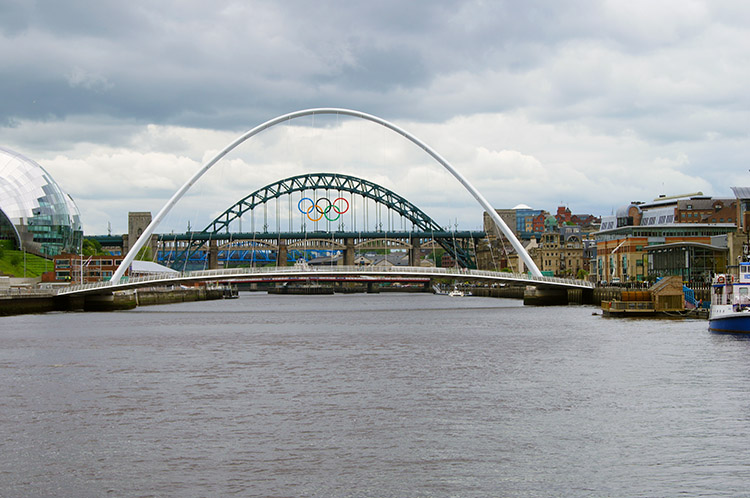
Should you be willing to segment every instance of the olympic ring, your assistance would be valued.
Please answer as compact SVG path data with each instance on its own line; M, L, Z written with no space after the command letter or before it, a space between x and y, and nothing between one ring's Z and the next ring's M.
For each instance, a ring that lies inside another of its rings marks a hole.
M350 206L348 201L342 197L336 198L333 202L325 196L314 200L308 197L303 197L298 203L298 209L301 213L306 215L310 221L316 222L320 220L324 217L329 221L335 221L339 219L341 215L347 212ZM309 201L310 205L305 209L303 209L303 201ZM339 200L346 204L344 208L339 207ZM332 211L337 215L334 217L330 217L328 213ZM324 207L321 207L320 202L324 201L328 204ZM320 216L314 217L310 215L315 212Z
M327 220L328 218L327 213L330 211L332 203L331 202L328 198L319 198L318 200L317 198L315 205L315 209L318 213L322 215L326 215ZM320 201L324 201L328 203L328 204L325 209L321 209L319 205Z

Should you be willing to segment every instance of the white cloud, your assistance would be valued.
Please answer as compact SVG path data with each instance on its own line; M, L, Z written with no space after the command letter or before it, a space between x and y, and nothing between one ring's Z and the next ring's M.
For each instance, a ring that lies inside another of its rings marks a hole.
M613 137L595 134L582 126L536 123L524 115L487 114L461 118L442 124L401 123L408 130L424 140L450 162L497 208L524 203L540 209L552 210L561 202L575 211L599 214L632 200L648 200L660 194L695 192L715 193L709 181L689 172L691 163L688 149L677 152L669 146L658 148L632 135ZM184 229L188 218L194 226L205 226L213 217L250 192L286 177L313 172L338 172L363 177L405 196L443 225L457 219L461 225L472 229L481 227L481 209L452 176L416 146L397 135L371 123L350 119L320 117L314 126L311 120L280 125L260 134L231 153L202 178L179 205L164 231ZM40 162L75 197L83 213L85 230L102 234L108 221L119 231L124 230L126 211L158 210L181 184L236 136L230 133L149 124L132 138L133 149L96 147L75 158L62 154Z

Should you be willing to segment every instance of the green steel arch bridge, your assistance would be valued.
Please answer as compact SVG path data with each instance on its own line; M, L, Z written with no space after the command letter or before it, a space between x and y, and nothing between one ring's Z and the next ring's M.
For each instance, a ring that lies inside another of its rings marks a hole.
M476 268L475 246L486 234L482 231L462 231L446 229L406 198L374 182L348 175L332 173L309 173L282 179L258 189L234 203L201 230L177 234L156 235L159 259L170 267L180 270L202 264L204 268L217 268L220 260L226 265L233 263L231 254L246 253L274 253L276 262L281 266L312 251L344 253L344 264L354 264L354 252L396 249L410 252L410 264L419 265L418 259L414 252L440 248L450 255L456 266L464 268ZM279 213L281 204L288 219L288 230L268 230L268 205L276 200L276 226L280 227ZM250 215L252 231L242 231L242 220ZM255 218L263 216L263 230L255 230ZM112 237L94 237L104 245L113 243ZM362 225L369 225L357 230L357 219L362 217ZM292 230L294 218L299 218L298 229ZM246 258L237 258L236 263L248 263ZM402 223L393 223L393 216ZM285 206L281 198L288 199Z

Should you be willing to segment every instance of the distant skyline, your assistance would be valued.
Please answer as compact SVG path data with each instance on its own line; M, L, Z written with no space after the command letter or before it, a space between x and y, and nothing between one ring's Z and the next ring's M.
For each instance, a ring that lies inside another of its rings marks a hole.
M373 114L399 125L432 146L476 186L496 209L522 204L551 211L564 204L574 212L605 216L627 202L700 191L711 196L732 197L730 187L750 185L750 105L746 82L750 81L750 4L737 1L551 1L278 2L264 1L66 2L0 2L1 144L39 162L78 202L86 233L125 232L128 211L156 211L201 164L245 131L273 117L305 108L343 107ZM354 119L331 116L299 119L269 130L230 155L194 189L159 231L185 230L187 222L201 228L238 198L280 178L310 172L341 172L369 179L403 195L443 225L456 224L465 229L482 227L481 209L470 196L419 149L393 133Z

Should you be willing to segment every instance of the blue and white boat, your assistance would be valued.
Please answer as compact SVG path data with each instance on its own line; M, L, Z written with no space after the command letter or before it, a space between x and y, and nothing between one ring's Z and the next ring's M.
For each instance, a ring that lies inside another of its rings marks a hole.
M715 276L712 283L712 294L709 321L709 330L713 332L726 333L750 333L750 263L740 263L739 277L727 274L720 274Z

